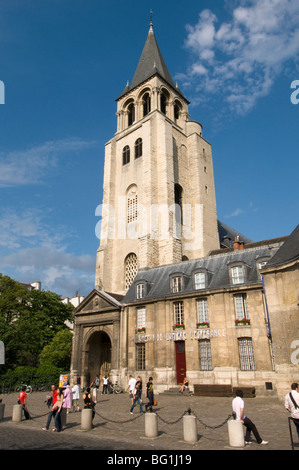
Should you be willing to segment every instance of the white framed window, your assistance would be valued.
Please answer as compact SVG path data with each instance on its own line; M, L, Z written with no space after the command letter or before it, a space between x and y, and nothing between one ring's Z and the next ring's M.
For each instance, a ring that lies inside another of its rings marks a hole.
M242 266L236 266L231 268L232 279L232 283L235 284L245 283L244 282L244 271Z
M182 276L176 276L171 278L171 291L174 293L181 292L183 288L183 281Z
M145 327L146 321L145 323L146 315L146 311L145 307L141 307L137 309L137 329L139 330L145 328Z
M137 299L141 299L144 298L145 294L145 284L143 283L139 283L138 285L137 283L136 290L136 295Z
M207 301L206 297L205 299L198 299L197 302L197 319L198 323L209 323L209 322L208 301Z
M179 325L184 325L184 306L182 301L178 302L176 302L172 305L174 305L174 324Z
M212 364L211 345L210 340L206 339L198 340L199 348L199 349L200 370L212 370Z
M245 319L249 320L249 311L248 307L247 294L245 293L243 294L238 294L234 296L235 304L236 321L237 320L241 320Z
M195 289L204 289L206 286L206 277L205 273L201 272L194 274L194 279Z
M244 337L238 339L239 345L240 364L241 370L254 370L256 369L255 365L253 347L252 338Z

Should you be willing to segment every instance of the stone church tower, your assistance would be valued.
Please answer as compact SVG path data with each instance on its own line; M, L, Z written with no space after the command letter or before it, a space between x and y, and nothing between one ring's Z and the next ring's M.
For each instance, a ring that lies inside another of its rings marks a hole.
M212 250L219 248L219 242L211 146L203 137L201 124L189 119L188 106L189 102L172 80L156 41L151 23L143 51L132 81L124 90L117 100L117 131L113 138L106 144L100 245L97 254L95 287L110 293L125 294L140 268L153 267L206 256Z

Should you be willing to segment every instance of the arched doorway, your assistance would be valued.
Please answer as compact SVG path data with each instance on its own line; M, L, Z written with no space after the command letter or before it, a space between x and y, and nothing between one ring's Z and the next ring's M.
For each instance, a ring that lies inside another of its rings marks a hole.
M110 338L106 332L102 331L95 331L90 337L88 343L88 351L89 349L88 358L88 382L91 383L98 374L102 384L102 379L105 375L109 375L111 367L111 342Z

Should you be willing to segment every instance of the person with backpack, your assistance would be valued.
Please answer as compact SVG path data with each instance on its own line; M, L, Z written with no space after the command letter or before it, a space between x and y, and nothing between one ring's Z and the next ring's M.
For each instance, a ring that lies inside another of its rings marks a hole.
M285 407L287 411L291 413L291 416L296 427L298 438L299 440L299 388L298 383L292 383L291 388L291 392L287 393L285 397Z
M92 409L92 420L94 419L95 413L95 404L92 399L90 392L90 388L88 387L87 386L86 391L83 396L84 408L85 409Z

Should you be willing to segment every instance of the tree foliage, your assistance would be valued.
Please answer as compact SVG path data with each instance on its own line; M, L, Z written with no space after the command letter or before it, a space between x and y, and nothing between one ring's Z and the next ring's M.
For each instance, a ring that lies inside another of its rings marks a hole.
M72 342L73 334L68 330L61 330L55 335L50 344L46 345L40 356L40 360L41 366L53 365L64 370L69 370L70 366L70 362L72 349Z
M5 369L24 365L28 365L36 367L39 363L39 356L43 350L52 340L59 331L67 329L66 320L72 321L72 313L73 307L67 304L62 303L59 296L55 293L36 290L29 290L25 285L21 284L7 276L0 275L0 340L4 342L5 348Z

